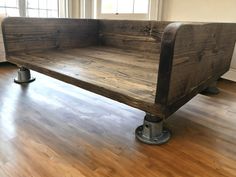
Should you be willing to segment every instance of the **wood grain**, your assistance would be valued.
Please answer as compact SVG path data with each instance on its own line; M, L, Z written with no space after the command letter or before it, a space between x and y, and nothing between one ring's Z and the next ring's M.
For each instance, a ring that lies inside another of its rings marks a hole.
M3 23L3 32L6 43L5 44L6 52L8 53L24 51L40 50L44 49L61 48L66 48L83 47L91 45L95 45L97 43L98 35L97 20L75 19L53 19L47 18L43 19L35 18L21 18L13 17L11 18L6 18Z
M125 51L107 47L87 47L85 48L59 50L51 50L35 52L20 53L12 55L8 55L8 61L18 64L61 80L99 94L146 111L151 113L160 114L159 105L155 104L155 100L158 64L158 60L144 57L145 55L141 53L140 54L136 52L134 56ZM147 61L150 63L146 65L142 64Z
M167 27L164 33L161 52L159 69L159 73L157 93L157 97L156 101L161 104L166 105L166 116L170 115L213 82L219 79L223 74L229 70L235 44L236 40L236 24L192 23L193 24L175 23Z
M150 177L164 177L168 176L181 177L190 177L194 176L207 177L233 177L236 173L236 140L235 136L236 128L236 84L223 80L219 81L220 94L212 97L201 95L197 96L168 119L168 127L172 129L173 137L169 143L159 147L146 145L135 140L134 129L143 122L144 112L67 84L35 72L31 73L37 77L37 82L22 86L12 83L18 67L5 64L0 64L0 160L0 177L7 177L69 177Z
M229 69L236 40L236 24L205 24L203 25L184 25L178 30L178 34L176 38L175 45L173 62L172 67L172 71L170 83L171 83L170 90L168 98L168 103L171 104L180 97L190 92L196 87L200 85L205 81L213 77L219 77L227 71L230 70Z
M158 56L160 52L161 40L164 30L164 28L171 22L164 22L146 21L142 21L118 20L99 20L99 32L100 42L102 45L111 46L123 49L127 49L143 51L151 53L156 53Z

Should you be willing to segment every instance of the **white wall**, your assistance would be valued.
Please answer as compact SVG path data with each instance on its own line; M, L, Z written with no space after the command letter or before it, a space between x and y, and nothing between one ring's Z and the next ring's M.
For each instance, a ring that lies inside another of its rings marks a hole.
M236 0L163 0L163 14L162 19L165 20L190 21L214 22L236 22Z
M236 23L236 0L163 0L163 3L162 20L171 21L189 21L210 22L231 22ZM231 67L232 69L236 71L236 54L236 50L235 49ZM234 76L231 75L230 77L235 77L231 80L236 80L236 72L235 72Z

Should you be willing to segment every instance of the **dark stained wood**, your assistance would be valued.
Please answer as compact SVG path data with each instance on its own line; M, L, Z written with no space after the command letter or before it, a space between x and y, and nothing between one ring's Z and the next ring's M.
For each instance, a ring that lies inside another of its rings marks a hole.
M236 139L235 135L236 129L236 84L223 80L219 81L220 94L212 97L201 95L195 97L172 116L167 122L173 133L172 141L160 147L146 145L135 140L134 130L138 125L142 124L145 113L141 111L89 92L34 72L32 74L37 77L37 81L27 85L19 85L12 83L18 67L5 64L0 64L0 155L0 177L56 177L60 176L79 177L166 177L170 176L179 177L233 177L236 173Z
M181 27L178 31L178 35L176 36L174 53L173 62L172 66L170 84L171 82L168 98L168 104L170 105L181 97L188 94L195 88L201 85L208 80L215 77L219 77L227 71L230 70L229 69L236 40L236 24L210 24L196 25L186 24Z
M76 19L51 19L47 18L43 19L33 18L21 18L13 17L11 18L6 18L3 22L3 30L5 41L6 52L9 53L23 51L27 51L47 49L58 48L67 48L84 47L97 44L98 36L98 26L96 20Z
M166 109L166 116L170 115L213 82L220 78L223 74L229 70L236 39L236 24L219 24L197 23L188 24L180 23L169 24L164 33L160 59L158 83L156 102L165 105Z
M8 55L8 61L22 65L28 68L48 75L58 79L110 98L146 111L155 114L160 114L159 109L159 105L155 104L155 100L158 65L158 60L149 58L144 58L145 54L135 52L135 56L127 52L117 49L105 47L87 47L85 48L59 50L53 50L34 52L20 53L12 55ZM148 61L147 66L142 64Z
M157 92L159 93L161 93L156 95L156 102L157 102L163 105L167 105L168 101L169 89L171 83L170 82L171 73L173 60L174 50L175 41L178 29L181 25L181 23L174 23L176 24L171 24L167 26L165 30L165 35L164 33L162 41L163 40L161 48L160 59L160 63L158 64L162 67L159 67L158 74L158 79Z
M158 56L160 52L161 39L164 31L164 28L171 22L164 22L146 21L142 21L118 20L99 20L99 31L100 43L103 45L111 46L124 49L129 49L143 51L151 53L156 53Z
M161 118L165 118L171 115L183 105L216 80L229 69L231 59L236 38L236 24L210 23L179 23L147 21L109 20L43 19L11 18L6 18L3 23L4 40L7 50L7 60L18 65L22 65L29 68L66 82L80 87L153 114Z

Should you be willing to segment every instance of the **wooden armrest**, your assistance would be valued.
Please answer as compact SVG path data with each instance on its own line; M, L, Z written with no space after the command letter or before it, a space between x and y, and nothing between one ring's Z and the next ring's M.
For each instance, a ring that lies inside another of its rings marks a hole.
M166 114L167 116L178 110L183 105L213 82L220 78L220 76L229 70L235 44L236 38L236 24L222 23L175 23L169 25L165 30L163 37L160 60L158 79L158 85L156 102L166 107Z

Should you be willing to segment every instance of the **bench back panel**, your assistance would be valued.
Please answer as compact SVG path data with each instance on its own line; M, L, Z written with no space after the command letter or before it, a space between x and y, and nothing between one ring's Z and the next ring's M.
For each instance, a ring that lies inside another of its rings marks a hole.
M7 53L16 52L26 51L47 49L60 48L66 48L83 47L96 44L98 41L98 25L96 20L74 19L50 19L28 18L14 18L6 18L3 23L3 30L5 41L6 51Z
M139 21L123 20L99 20L99 30L100 44L103 45L111 46L123 49L132 50L136 50L145 52L149 52L159 54L160 52L161 39L164 31L164 29L170 22Z
M163 37L163 44L160 64L158 86L163 83L162 87L166 88L159 88L160 94L158 91L157 101L170 106L170 109L176 110L180 106L207 87L212 82L218 79L222 75L229 70L235 44L236 38L236 24L207 24L198 23L194 24L173 24L167 27L166 31ZM169 55L163 54L169 52ZM164 71L167 67L166 74ZM172 106L176 103L176 107Z

